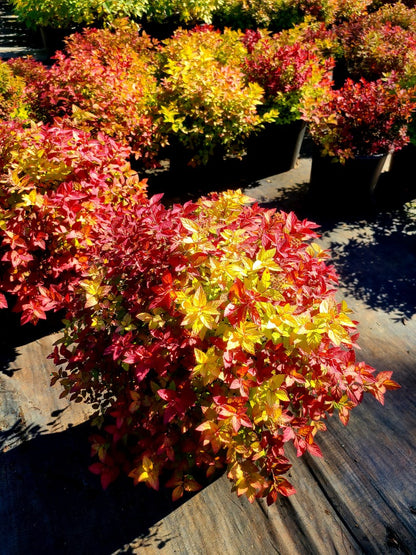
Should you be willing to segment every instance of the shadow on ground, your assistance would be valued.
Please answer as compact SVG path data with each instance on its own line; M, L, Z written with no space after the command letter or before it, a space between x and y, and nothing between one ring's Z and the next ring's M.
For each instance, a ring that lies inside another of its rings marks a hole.
M149 541L164 546L171 538L157 538L157 526L150 536L149 528L179 506L180 502L172 503L169 490L153 491L142 485L133 488L131 478L120 478L103 491L98 478L89 472L88 467L90 463L88 435L92 432L87 422L62 432L40 435L25 443L0 454L0 517L5 531L9 526L14 530L19 530L18 534L3 534L0 552L10 555L27 553L47 555L86 554L96 553L106 555L121 549L120 553L130 553L129 547L124 552L122 547L132 542L142 547ZM188 495L182 502L192 497Z
M18 369L11 369L10 365L16 358L18 354L16 348L41 338L58 331L63 328L62 319L64 315L62 311L54 313L48 313L47 320L40 320L36 325L29 323L21 325L20 321L21 317L20 313L13 312L11 308L0 309L0 374L4 374L10 377ZM6 295L9 307L13 307L14 303L14 299L10 296Z
M342 223L325 232L342 287L357 299L361 300L371 309L380 309L398 319L408 320L416 313L416 215L404 209L381 213L371 220L352 223Z

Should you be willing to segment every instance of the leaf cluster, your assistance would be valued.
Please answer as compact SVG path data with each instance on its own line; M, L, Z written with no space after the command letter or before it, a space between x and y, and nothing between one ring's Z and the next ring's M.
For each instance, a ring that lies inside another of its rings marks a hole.
M264 104L261 108L262 112L273 109L279 114L278 123L287 123L300 119L300 112L299 108L305 91L312 88L316 94L321 87L329 87L332 67L332 61L318 54L312 46L315 40L296 40L293 33L283 32L273 35L266 31L249 31L245 33L243 40L247 48L248 53L244 61L244 70L247 80L261 85L264 91Z
M47 27L57 29L70 29L76 26L89 26L93 24L111 22L120 17L126 17L139 18L144 14L149 0L108 0L104 1L94 0L12 0L12 5L17 16L31 29L36 29L40 27Z
M325 418L336 411L345 425L351 409L361 402L364 392L370 392L382 402L385 390L397 387L388 371L375 375L372 368L355 360L353 346L357 338L356 323L350 319L346 304L335 300L336 275L327 262L328 254L313 243L316 225L293 215L244 204L249 200L237 191L230 191L166 209L157 197L117 215L97 240L96 261L90 267L90 275L84 279L69 311L64 335L52 355L59 368L52 381L62 383L63 393L75 402L88 401L96 410L95 422L100 429L92 438L92 453L98 457L92 467L106 487L121 471L157 490L161 481L173 488L173 499L201 487L198 477L203 471L208 478L225 466L235 491L252 501L261 496L274 503L279 493L288 496L295 491L285 476L291 465L285 453L286 443L294 443L298 457L305 453L322 456L315 439L318 432L325 430Z
M106 136L100 135L93 139L88 132L67 128L58 122L51 126L36 124L26 127L16 122L1 122L0 127L0 225L2 270L0 277L0 289L17 297L14 309L22 313L22 323L46 318L46 311L62 309L71 298L75 287L88 267L90 253L103 225L112 220L112 215L127 203L141 202L145 197L145 184L140 182L126 161L130 151Z
M145 16L145 22L168 23L175 25L186 25L191 26L196 24L211 23L214 13L222 10L223 6L227 3L226 0L148 0Z
M303 18L302 14L298 8L294 5L292 0L226 0L219 9L214 12L213 17L214 24L222 28L226 27L243 30L249 29L266 28L276 32L290 28L297 23L301 22Z
M18 64L13 61L4 61L0 60L0 120L11 119L24 120L28 119L31 114L31 103L30 94L27 89L27 81L18 69Z
M362 78L358 81L347 80L342 88L337 90L331 89L317 102L313 94L305 99L302 106L303 117L308 121L311 136L320 147L323 154L336 158L342 161L350 157L383 154L400 149L408 142L407 125L415 108L414 95L411 90L401 88L394 78L369 81Z
M239 155L243 152L245 139L262 122L256 107L262 103L263 89L255 83L246 83L241 65L245 52L239 32L228 30L221 33L208 26L201 26L188 31L180 29L169 39L164 42L161 58L161 87L158 99L163 119L163 126L167 133L174 134L179 141L189 152L190 164L206 163L217 147L221 147L224 153Z
M371 5L371 0L294 0L294 2L304 13L328 24L336 24L346 20L353 20L361 16L366 16L368 7Z
M349 74L353 79L358 80L361 76L368 80L375 80L393 72L400 73L406 71L406 67L412 55L416 50L416 15L414 9L408 8L399 2L398 4L384 6L374 13L348 21L337 27L337 32L341 48L342 56L345 61Z

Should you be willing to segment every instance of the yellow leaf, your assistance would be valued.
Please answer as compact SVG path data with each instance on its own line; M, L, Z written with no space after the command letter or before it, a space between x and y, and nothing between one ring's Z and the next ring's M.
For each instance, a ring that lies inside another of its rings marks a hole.
M349 344L351 344L351 340L347 332L340 326L338 326L332 325L330 329L328 331L328 336L330 339L334 344L334 345L338 346L343 342Z
M194 351L196 360L198 364L193 368L193 375L201 375L204 385L211 383L220 376L222 369L222 359L216 355L215 351L215 347L210 347L206 353L196 348Z
M239 347L252 354L255 354L255 344L261 343L263 339L263 333L253 322L241 322L238 327L229 332L228 335L227 349L234 349Z
M192 220L185 218L181 218L181 222L184 227L189 231L193 233L199 233L200 229L200 228L196 222Z
M202 287L203 286L199 286L195 293L193 300L194 305L199 308L206 307L207 303L207 301L205 293Z
M290 400L285 390L280 389L275 392L276 397L280 400L289 402Z
M257 254L256 259L253 265L253 271L257 271L262 268L266 268L272 271L280 271L281 269L279 265L275 262L274 257L276 253L276 249L269 249L267 250L262 247Z

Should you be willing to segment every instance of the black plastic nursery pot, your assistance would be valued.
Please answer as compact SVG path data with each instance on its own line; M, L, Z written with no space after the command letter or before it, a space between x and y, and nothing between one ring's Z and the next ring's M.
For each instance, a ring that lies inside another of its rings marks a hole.
M81 32L83 28L81 25L75 26L76 25L66 28L38 27L38 32L44 49L52 56L54 55L56 51L65 49L65 39L71 35L77 32Z
M192 165L191 160L196 153L190 149L186 147L175 137L169 139L169 146L166 151L170 162L170 170L172 174L185 174L190 172L195 173L195 170L201 171L205 173L215 171L221 168L224 160L224 151L219 147L214 147L212 153L210 153L205 164L201 162L200 164Z
M393 153L389 173L389 181L391 185L403 200L411 200L416 194L416 145L412 144L408 144L401 149Z
M250 136L247 143L247 150L246 161L249 166L254 166L266 176L285 172L293 169L296 165L305 134L306 124L303 120L299 120L286 124L281 124L273 123L267 124L263 130Z
M309 189L311 200L324 206L352 212L359 211L373 205L376 189L387 158L387 154L368 156L361 156L348 159L343 163L329 156L322 156L318 153L313 153Z

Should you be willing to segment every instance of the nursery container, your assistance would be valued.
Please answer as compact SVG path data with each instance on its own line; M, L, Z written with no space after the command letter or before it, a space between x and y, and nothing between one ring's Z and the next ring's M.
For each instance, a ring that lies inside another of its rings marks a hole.
M381 154L370 156L359 156L347 159L344 164L334 158L314 153L312 157L310 184L310 193L313 200L324 206L345 208L349 211L357 211L373 203L375 190L387 158L387 154Z
M305 133L306 123L302 120L297 120L286 124L282 124L272 123L266 124L265 128L257 134L253 134L248 138L246 162L253 167L264 175L272 175L290 170L294 168L297 162Z

